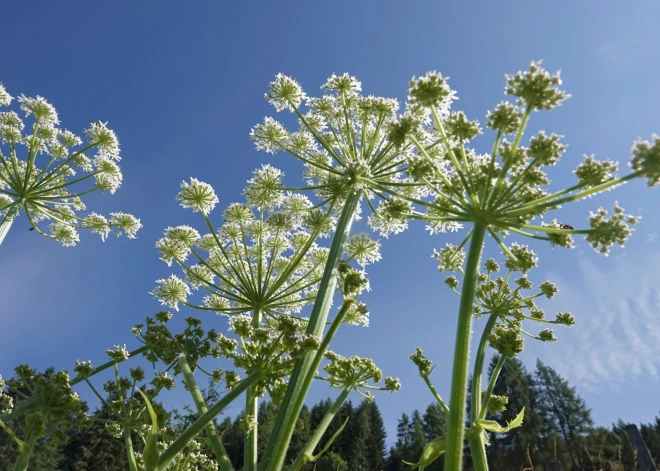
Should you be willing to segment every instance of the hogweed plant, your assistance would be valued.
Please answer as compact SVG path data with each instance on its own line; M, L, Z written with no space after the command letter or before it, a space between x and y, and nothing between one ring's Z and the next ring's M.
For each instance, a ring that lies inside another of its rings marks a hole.
M297 82L279 73L266 95L278 112L287 110L294 114L299 128L293 132L288 131L283 124L269 117L252 129L251 136L257 148L270 153L286 152L304 163L307 186L287 189L298 191L312 190L322 204L332 205L339 215L329 254L307 324L306 335L321 337L325 328L337 281L336 273L337 263L344 252L352 223L360 213L360 202L365 201L371 211L369 223L384 235L401 232L407 227L407 220L401 216L410 208L410 203L403 198L387 196L394 191L408 198L418 198L424 195L423 185L413 181L406 173L406 162L411 144L396 147L389 137L391 124L395 121L399 106L395 99L361 95L361 82L347 74L330 77L322 87L324 95L320 97L308 97ZM285 454L306 396L323 354L322 349L309 353L296 362L262 459L262 469L277 470L282 468Z
M370 398L372 390L398 390L399 380L385 377L370 359L335 354L329 347L342 324L368 325L370 312L358 299L369 286L364 267L380 259L379 242L364 234L350 235L352 224L368 206L370 226L384 237L403 231L412 220L425 221L432 235L472 226L459 246L449 244L434 254L441 271L458 272L445 280L446 285L461 296L449 402L443 401L431 381L432 364L419 350L411 356L428 388L449 417L448 435L429 442L416 465L421 470L444 452L446 470L460 471L465 437L469 442L476 470L488 470L485 446L489 433L503 433L521 424L523 413L504 426L487 416L506 407L506 398L491 394L504 361L521 352L526 337L553 343L555 336L550 328L529 329L531 323L573 325L574 316L563 312L550 321L536 304L537 298L554 296L557 287L546 281L534 291L527 274L539 261L528 245L504 242L511 235L546 241L552 246L573 247L573 237L581 235L600 253L607 254L614 244L623 245L638 220L616 205L610 215L604 208L590 214L588 227L575 229L550 212L641 177L652 187L660 184L660 137L634 143L629 174L618 177L618 163L587 157L575 169L576 184L551 193L546 169L556 164L566 149L559 135L540 132L523 147L524 131L533 112L556 108L569 96L560 89L560 74L552 75L533 62L528 70L506 78L506 93L517 98L516 104L501 102L486 118L496 140L488 154L479 154L468 145L482 130L477 122L450 108L457 96L444 77L435 71L410 81L409 96L401 114L396 100L362 95L360 81L348 75L329 77L321 97L308 97L295 80L279 74L265 95L278 111L291 111L298 128L292 132L270 117L252 129L251 136L259 150L288 153L304 163L304 186L286 186L282 172L267 164L256 170L245 191L246 203L231 204L224 212L222 226L214 226L209 216L219 201L211 186L195 179L183 183L177 200L204 218L204 233L189 226L169 227L156 245L162 260L182 271L157 281L152 294L169 309L192 308L227 316L227 334L202 327L203 321L188 316L184 332L173 334L167 325L173 314L162 312L133 329L141 346L129 353L122 345L108 351L111 360L96 368L86 361L77 363L73 380L64 372L42 377L23 365L12 382L1 383L2 425L19 446L18 470L26 469L33 443L46 433L60 434L75 422L89 420L72 386L85 382L112 413L108 431L124 438L131 470L210 469L233 470L213 419L245 393L245 470L282 471L289 444L312 381L325 381L340 393L290 469L299 470L318 460L338 434L318 448L331 421L351 391ZM81 142L67 131L56 130L57 114L44 100L21 98L22 108L36 119L32 136L22 137L22 123L15 113L1 113L0 131L10 153L0 155L0 191L3 215L0 242L21 207L31 222L52 219L53 237L67 243L77 240L76 228L87 227L105 237L112 226L122 227L132 237L140 222L124 215L118 220L75 216L82 195L93 190L114 191L119 182L117 137L99 122L88 131L89 145L73 154L68 150ZM199 417L177 436L169 430L155 401L159 390L173 386L178 377L190 393ZM268 394L279 410L262 456L257 456L258 399ZM472 376L470 422L465 424L472 318L486 316ZM195 377L203 374L226 390L214 404L206 404ZM496 260L480 261L487 233L500 246L505 258L503 275ZM118 373L121 362L141 356L151 365L152 381L146 385L146 371L135 366L125 378ZM486 388L482 389L483 366L489 344L501 356ZM100 395L90 378L112 367L116 376ZM199 456L195 439L203 431L216 459L214 464ZM94 176L94 189L71 194L64 188ZM19 417L27 417L27 436L17 437L9 423ZM40 171L33 163L40 152L51 157ZM26 161L17 159L16 143L28 146ZM0 87L0 105L10 104L11 97ZM91 161L82 154L95 146L99 154ZM133 450L132 436L142 441L143 451ZM90 173L72 180L75 166ZM331 237L329 249L320 245L323 237ZM20 398L14 405L6 388Z
M476 291L479 279L479 265L486 234L491 236L509 258L520 266L529 268L537 263L526 246L512 245L510 249L502 242L505 236L513 234L545 241L552 246L573 247L573 236L582 235L600 253L607 254L613 244L623 245L638 220L616 205L611 215L603 208L589 215L589 228L576 229L548 216L562 206L613 188L635 178L646 179L649 187L660 184L660 138L654 135L653 142L639 141L634 144L630 163L631 173L617 177L618 163L587 157L573 171L578 182L567 188L552 192L546 189L550 182L545 170L559 161L566 148L558 135L541 132L530 139L528 148L521 145L525 129L532 113L557 107L570 96L560 89L561 81L559 73L552 75L542 68L540 62L532 62L528 70L506 78L506 93L517 98L516 104L503 102L487 115L487 126L497 134L490 154L479 154L468 146L469 142L482 132L478 122L469 120L463 112L447 112L447 102L455 98L446 78L434 71L410 81L408 111L391 130L390 140L401 149L413 144L414 154L408 160L408 172L416 181L425 185L427 202L413 200L406 195L394 195L425 207L425 213L409 212L408 217L427 221L432 232L444 229L447 224L473 224L459 248L446 248L445 252L457 252L470 241L463 276L453 365L445 464L446 470L455 471L461 470L471 333ZM476 470L486 469L483 434L470 435L470 442ZM462 251L449 258L456 267L462 265L464 256ZM447 268L448 257L440 253L441 269ZM534 222L542 217L551 222ZM480 402L473 400L475 408Z
M20 212L26 215L31 229L66 246L75 245L79 240L78 229L88 229L97 234L104 240L114 230L118 236L123 232L130 238L134 238L141 227L140 221L133 216L122 212L111 213L109 217L93 212L81 218L76 212L86 210L82 197L96 191L115 193L122 183L122 174L118 164L121 159L118 137L103 122L93 122L85 132L87 143L83 146L83 140L72 132L58 127L59 121L56 109L42 97L31 98L21 95L17 100L22 113L34 119L31 132L24 134L25 123L15 111L0 111L0 140L5 147L0 147L0 245ZM10 105L13 98L0 83L0 107ZM48 230L40 227L39 222L49 221ZM84 154L92 151L96 154L90 158ZM43 163L37 166L37 157L43 158ZM84 176L76 176L80 171Z
M317 245L316 239L329 235L335 225L334 200L314 205L302 194L283 191L282 172L266 164L256 171L245 191L247 204L231 204L223 213L224 224L216 230L208 216L218 201L211 185L192 179L190 183L184 182L177 198L183 206L201 212L210 234L202 235L190 226L169 227L156 245L164 262L181 266L183 279L175 275L158 281L153 294L165 305L177 310L179 304L228 316L230 329L239 340L221 338L222 354L248 375L261 374L260 379L246 390L245 425L246 432L244 470L257 469L258 398L267 393L276 405L281 404L287 385L284 379L292 374L294 362L308 350L317 348L315 371L341 323L368 324L368 311L355 300L366 283L361 273L344 262L337 267L337 276L343 280L344 303L325 336L306 333L310 321L301 314L302 309L316 300L329 250ZM380 381L380 373L370 361L356 358L346 359L326 353L331 385L343 389L327 422L323 422L298 462L300 466L317 459L312 453L338 409L352 390L377 387L367 385L368 380ZM362 233L348 239L346 247L348 257L363 266L380 258L378 243ZM187 374L186 384L192 390L199 413L203 406L192 376ZM196 304L190 300L193 290L201 290L205 295ZM339 363L350 369L350 373L338 367L330 367ZM388 380L388 387L393 389L394 381ZM220 462L229 462L225 454ZM266 377L261 373L271 371Z

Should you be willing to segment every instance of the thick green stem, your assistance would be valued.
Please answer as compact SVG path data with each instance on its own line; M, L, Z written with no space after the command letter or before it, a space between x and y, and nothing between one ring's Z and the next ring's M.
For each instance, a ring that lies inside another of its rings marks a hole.
M452 376L452 380L445 464L446 471L462 471L462 457L465 421L465 410L467 395L467 388L473 307L480 260L487 226L482 222L477 222L474 226L466 266L460 304Z
M250 423L246 434L244 448L244 471L256 471L258 462L258 397L254 386L247 389L246 397L246 405L245 409L246 419ZM253 328L259 328L261 321L261 311L255 308L252 323Z
M304 380L308 377L316 356L314 351L310 351L295 364L284 399L279 409L274 426L274 431L270 436L262 460L262 470L267 471L279 471L282 467L295 425L311 382ZM347 198L339 220L313 308L310 317L306 333L321 337L325 327L337 283L335 273L336 266L345 251L345 247L357 206L362 195L362 191L358 190L349 194Z
M204 413L179 436L160 456L157 469L161 470L165 469L168 465L206 426L210 422L241 394L258 381L262 379L264 372L259 371L254 373L247 378L243 380L237 385L227 394Z
M138 471L138 469L133 448L131 437L131 432L127 429L124 433L126 452L129 465L129 471Z
M288 471L298 471L307 463L313 459L313 453L331 422L334 418L351 391L353 388L348 388L343 390L339 397L335 401L324 417L311 438L305 447L291 466Z
M192 372L186 360L186 355L182 352L179 356L179 362L184 378L185 383L192 396L194 402L198 412L201 416L209 410L204 400L203 396L196 383ZM212 421L206 424L205 429L212 449L216 457L220 471L234 471L233 467L219 436L215 425Z
M0 246L9 231L14 221L20 210L20 206L15 203L11 207L6 210L7 211L5 215L0 217L2 218L0 221Z
M470 447L474 470L477 471L488 471L488 466L487 457L485 449L485 445L482 431L469 438L468 440Z

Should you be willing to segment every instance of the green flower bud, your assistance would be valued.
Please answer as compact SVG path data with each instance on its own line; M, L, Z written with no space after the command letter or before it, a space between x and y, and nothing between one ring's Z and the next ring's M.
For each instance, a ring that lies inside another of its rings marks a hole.
M459 285L459 281L453 274L445 279L445 283L449 288L456 289Z
M90 376L94 373L94 368L92 365L91 361L81 361L77 360L74 367L74 371L78 377L82 378L86 378ZM2 389L0 386L0 390Z
M463 112L453 112L446 119L445 124L450 136L461 142L465 142L470 140L482 133L478 121L469 121Z
M514 258L508 255L505 264L508 269L515 271L519 271L526 273L531 269L537 266L538 258L534 252L528 249L528 246L515 243L513 243L509 249Z
M541 293L545 295L548 299L551 299L558 291L557 286L552 283L548 281L546 281L539 286Z
M458 271L462 266L466 255L464 250L452 244L447 243L445 247L438 253L435 249L433 256L439 263L438 270L442 272L445 271Z
M507 82L506 93L512 95L519 97L519 103L533 110L539 110L541 109L550 110L560 105L566 99L571 97L557 87L562 84L559 72L552 76L547 71L540 67L541 61L536 62L531 62L529 70L525 72L519 72L514 76L506 76Z
M501 269L497 263L494 258L490 258L485 262L484 266L485 270L489 271L490 272L497 272Z
M643 141L639 140L634 143L632 151L633 155L630 166L633 170L642 172L648 179L648 187L657 186L660 182L660 136L655 134L652 136L653 144L648 141Z
M488 111L487 118L487 126L492 129L501 131L503 135L512 134L518 130L522 117L522 111L509 102L503 102L498 104L493 112Z
M554 342L557 340L555 336L553 331L550 329L545 329L539 332L539 337L541 341L546 342Z
M386 390L391 391L396 391L400 390L401 386L401 382L400 382L399 378L395 378L388 376L385 379L385 386Z
M567 312L565 313L558 313L556 317L556 322L565 325L570 326L574 325L576 321L574 316Z
M421 376L427 376L431 373L432 367L432 362L430 361L424 356L421 348L417 347L415 353L410 355L409 357L418 368Z

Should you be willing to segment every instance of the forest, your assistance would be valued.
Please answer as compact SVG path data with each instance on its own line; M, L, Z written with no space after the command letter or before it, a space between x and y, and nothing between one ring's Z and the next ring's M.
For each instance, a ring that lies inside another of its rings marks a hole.
M551 367L537 361L534 371L529 371L519 359L511 359L505 363L494 392L498 396L509 398L505 410L493 417L501 422L510 421L524 408L527 412L522 426L504 434L492 434L488 446L489 465L496 470L546 470L545 463L557 460L566 471L620 471L637 469L636 454L624 428L626 423L621 419L607 428L594 424L589 407L573 387ZM344 428L315 465L309 464L306 469L320 471L404 471L418 459L426 443L446 433L447 419L443 409L436 403L429 404L425 410L403 413L398 421L395 444L388 448L388 436L377 402L365 400L357 404L349 400L344 403L325 435L321 444L323 448L344 424ZM95 420L89 425L74 427L61 444L43 439L34 450L31 468L35 471L122 471L128 467L123 440L109 436L102 421L108 417L108 411L101 407L92 414ZM290 463L296 457L332 405L332 401L328 399L303 408L287 457ZM221 435L228 454L238 470L243 468L244 418L241 414L234 418L227 416L218 419L216 426ZM660 462L660 414L649 422L637 425L655 462ZM259 405L259 443L263 448L276 417L276 408L267 400ZM184 430L199 416L192 408L160 412L166 417L173 432ZM10 469L16 459L16 444L0 430L0 469ZM203 391L208 403L216 400L219 393L210 387ZM426 467L429 471L443 471L443 458ZM200 444L200 452L212 458L210 446L203 440ZM472 470L470 455L466 452L465 470ZM489 372L496 366L498 357L491 359ZM135 437L135 446L140 447L140 441Z

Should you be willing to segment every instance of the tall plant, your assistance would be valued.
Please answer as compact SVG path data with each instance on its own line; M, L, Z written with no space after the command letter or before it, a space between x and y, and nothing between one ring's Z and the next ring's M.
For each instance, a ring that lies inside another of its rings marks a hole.
M545 170L559 161L566 148L559 135L540 132L530 139L528 148L521 145L528 121L534 112L554 109L569 97L560 87L561 81L559 73L552 75L542 68L540 62L532 62L528 70L506 78L506 93L517 98L517 104L502 102L487 117L487 126L495 132L495 142L490 154L480 154L466 145L482 131L478 122L469 120L463 112L447 112L447 102L454 98L455 93L449 86L446 78L435 71L410 81L409 110L393 128L389 138L400 148L413 144L414 154L408 161L408 172L418 182L424 183L430 197L423 215L411 213L409 217L428 221L430 231L444 229L446 224L472 224L471 229L459 247L448 244L438 255L441 269L461 270L463 277L453 365L445 464L449 471L461 470L463 444L472 325L480 276L479 265L486 235L490 235L507 257L507 268L525 272L537 265L537 256L526 246L515 243L507 247L502 240L512 234L544 241L554 246L573 248L573 236L582 235L600 253L607 254L613 244L623 245L639 218L626 214L616 203L611 216L603 208L589 214L589 228L577 229L548 216L564 205L611 189L635 178L646 179L649 187L660 184L660 138L654 135L653 142L639 141L633 145L629 174L617 176L618 164L611 161L599 161L589 155L574 171L577 182L567 188L551 192L546 189L550 182ZM469 437L476 469L487 469L484 447L483 425L473 421L481 414L473 414ZM472 407L479 411L480 372L476 373L473 385ZM535 223L541 217L551 221ZM469 242L467 258L463 248ZM512 143L505 138L513 135Z

